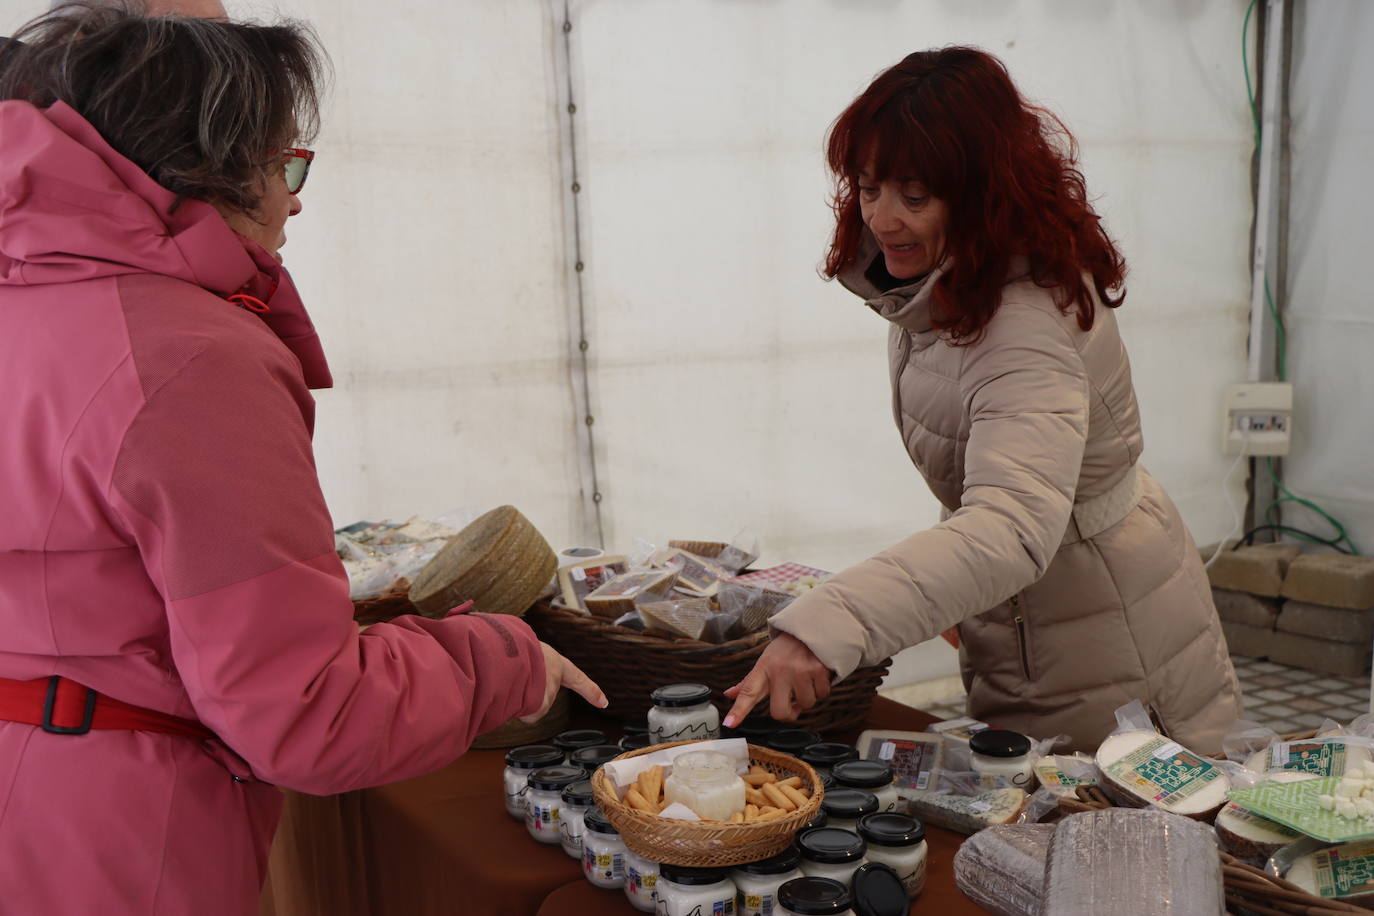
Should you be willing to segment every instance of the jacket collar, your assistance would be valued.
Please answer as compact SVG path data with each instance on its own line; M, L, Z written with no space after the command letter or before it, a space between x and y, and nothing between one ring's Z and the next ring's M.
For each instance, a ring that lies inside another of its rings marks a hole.
M290 277L278 261L259 246L233 232L212 205L182 198L156 183L134 163L115 151L79 113L60 101L43 110L18 100L0 102L0 203L0 286L35 286L138 273L161 274L192 283L222 298L244 292L269 306L260 316L300 361L305 382L312 388L330 387L332 380L319 339Z
M930 303L936 281L946 268L941 266L911 283L887 290L879 289L869 277L869 272L882 256L879 247L869 231L865 228L861 239L859 255L854 264L840 273L838 279L845 288L864 299L867 306L884 318L916 335L930 334L934 337L930 315Z

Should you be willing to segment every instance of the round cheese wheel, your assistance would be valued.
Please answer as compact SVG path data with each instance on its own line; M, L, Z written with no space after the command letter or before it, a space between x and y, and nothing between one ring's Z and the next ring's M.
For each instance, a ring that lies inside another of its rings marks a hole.
M1372 758L1370 752L1365 746L1341 741L1319 741L1314 739L1278 743L1257 752L1246 761L1246 768L1260 773L1276 770L1307 773L1315 777L1342 776L1349 770L1360 767Z
M1168 738L1155 732L1141 730L1109 736L1098 749L1096 762L1104 777L1103 789L1110 789L1109 794L1131 800L1137 805L1155 807L1168 812L1207 820L1225 803L1231 782L1222 770Z
M1262 864L1281 848L1300 838L1301 834L1292 829L1259 816L1232 802L1228 802L1218 814L1214 825L1219 839L1224 849L1229 853L1252 864ZM1270 780L1280 782L1302 781L1318 777L1305 774L1284 771L1271 775Z
M1374 900L1374 881L1369 881L1366 877L1374 866L1374 842L1361 840L1319 850L1301 857L1294 862L1284 877L1309 893L1319 897L1358 901Z

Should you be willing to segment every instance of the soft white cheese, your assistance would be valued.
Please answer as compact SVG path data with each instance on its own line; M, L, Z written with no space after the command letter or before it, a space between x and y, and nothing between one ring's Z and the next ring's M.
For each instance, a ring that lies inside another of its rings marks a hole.
M1133 731L1107 737L1098 750L1096 760L1107 785L1141 804L1153 806L1172 813L1198 818L1208 817L1225 803L1231 782L1222 770L1168 738L1152 731Z

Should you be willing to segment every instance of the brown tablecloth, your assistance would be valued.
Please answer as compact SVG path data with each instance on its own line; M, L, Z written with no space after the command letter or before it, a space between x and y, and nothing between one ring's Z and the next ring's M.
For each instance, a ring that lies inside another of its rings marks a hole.
M505 813L501 783L505 751L472 751L445 769L417 779L322 799L290 794L274 848L262 910L264 916L556 916L637 913L621 892L598 889L582 878L579 865L558 846L532 841L522 824ZM956 890L951 860L963 837L932 827L927 834L929 848L927 885L912 912L954 916L984 912ZM878 697L873 704L866 727L919 730L935 720L925 713ZM603 727L586 709L574 715L574 726ZM838 735L841 740L856 740L859 729Z

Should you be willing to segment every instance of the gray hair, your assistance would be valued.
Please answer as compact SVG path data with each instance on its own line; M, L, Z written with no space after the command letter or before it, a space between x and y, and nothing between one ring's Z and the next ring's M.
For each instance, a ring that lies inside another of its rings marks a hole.
M181 196L221 203L250 213L258 207L267 170L278 162L278 150L311 140L319 127L319 97L327 75L327 58L310 28L298 22L261 25L200 18L146 17L132 4L68 3L24 25L1 50L0 99L21 99L43 108L61 100L85 117L114 149L137 164L158 183Z
M227 15L221 0L144 0L142 12L146 15L167 15L194 16L208 18L226 18ZM84 0L85 6L97 6L126 8L130 5L126 0ZM75 0L51 0L50 9L53 10L72 5Z

